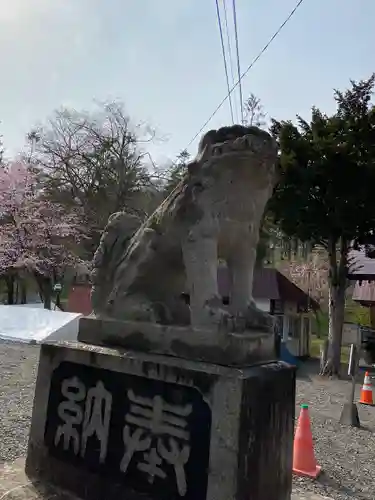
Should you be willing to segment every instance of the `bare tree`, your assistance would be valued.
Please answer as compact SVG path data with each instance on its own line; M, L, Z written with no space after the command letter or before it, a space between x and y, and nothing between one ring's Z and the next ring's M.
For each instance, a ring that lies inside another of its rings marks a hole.
M266 114L264 111L263 106L260 99L255 94L251 93L247 100L244 103L244 118L243 123L249 126L256 126L261 127L265 126L266 122L265 120Z
M157 189L152 180L153 169L148 153L144 149L146 144L154 140L155 132L143 124L134 127L126 114L122 103L112 102L99 104L99 110L93 113L79 112L73 109L63 109L56 111L46 125L35 129L28 134L29 148L28 160L37 173L46 195L50 199L69 206L75 205L83 207L87 225L91 233L90 252L95 248L101 232L110 214L124 209L137 214L142 218L152 209Z
M328 257L324 249L316 246L314 249L306 259L296 258L296 257L290 260L280 262L278 268L298 286L320 303L324 305L327 301L329 288L328 283L328 276L329 270Z

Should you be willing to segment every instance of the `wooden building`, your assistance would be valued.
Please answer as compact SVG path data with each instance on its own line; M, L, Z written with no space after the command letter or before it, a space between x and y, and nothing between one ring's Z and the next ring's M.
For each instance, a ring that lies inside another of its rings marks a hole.
M355 282L352 297L353 300L368 308L369 306L371 326L375 330L375 257L374 253L363 248L359 250L352 250L349 254L350 269L348 275L348 279Z

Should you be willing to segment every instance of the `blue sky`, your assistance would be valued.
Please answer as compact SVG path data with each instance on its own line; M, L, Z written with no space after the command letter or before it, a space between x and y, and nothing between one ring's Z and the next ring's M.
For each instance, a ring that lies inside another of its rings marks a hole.
M226 93L226 86L214 0L0 0L0 48L1 58L0 127L8 154L15 154L23 147L25 135L35 123L42 122L54 109L64 105L87 109L93 107L93 100L121 99L134 122L145 121L157 128L160 137L164 139L151 147L151 153L157 162L164 162L182 150L203 124ZM297 12L267 51L243 80L243 97L252 92L260 97L268 114L279 119L293 119L297 113L308 118L311 106L315 104L328 113L334 109L332 88L344 88L351 79L365 78L375 71L373 56L375 44L375 2L371 0L328 0L305 0ZM247 67L295 5L296 0L237 0L239 44L242 69ZM213 128L230 123L229 107L226 103L206 128ZM232 0L227 0L228 10Z

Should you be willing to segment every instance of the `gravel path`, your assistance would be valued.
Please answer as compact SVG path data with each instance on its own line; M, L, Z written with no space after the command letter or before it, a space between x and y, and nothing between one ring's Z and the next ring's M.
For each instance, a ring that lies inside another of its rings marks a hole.
M24 454L26 450L34 393L34 388L39 351L39 347L28 345L7 343L0 341L0 462L13 460Z
M368 407L357 404L362 428L357 429L340 425L339 420L344 403L350 390L350 383L346 381L323 380L316 376L307 375L298 379L297 386L297 408L296 417L299 413L299 405L306 402L309 406L317 461L323 467L323 472L320 478L316 482L294 477L294 491L309 491L319 493L340 500L373 500L375 496L375 484L373 476L375 468L375 407ZM361 384L356 386L356 398L359 398Z
M348 382L323 380L309 373L314 371L308 363L307 368L300 374L297 384L297 417L300 403L309 403L317 459L324 471L318 481L312 481L295 477L293 492L297 495L308 492L312 492L338 500L373 500L375 496L375 483L373 479L375 468L375 408L358 406L363 429L354 429L342 426L338 422L342 407L350 388ZM11 344L0 342L0 462L13 460L25 453L34 391L34 387L39 350L37 346ZM358 396L361 385L357 385Z

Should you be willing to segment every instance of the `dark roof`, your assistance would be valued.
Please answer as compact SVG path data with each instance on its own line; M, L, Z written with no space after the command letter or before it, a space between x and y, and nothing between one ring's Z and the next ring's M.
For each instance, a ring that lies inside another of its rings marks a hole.
M366 252L364 248L358 250L350 250L348 258L349 256L350 269L348 273L348 278L354 280L368 280L375 279L375 259L370 257L366 256Z
M263 299L289 301L300 304L302 306L307 306L310 302L310 306L315 309L319 308L319 303L307 294L279 271L272 268L254 268L253 287L253 297L256 299ZM218 274L218 278L219 292L221 296L228 296L230 288L229 273L227 267L219 267Z

